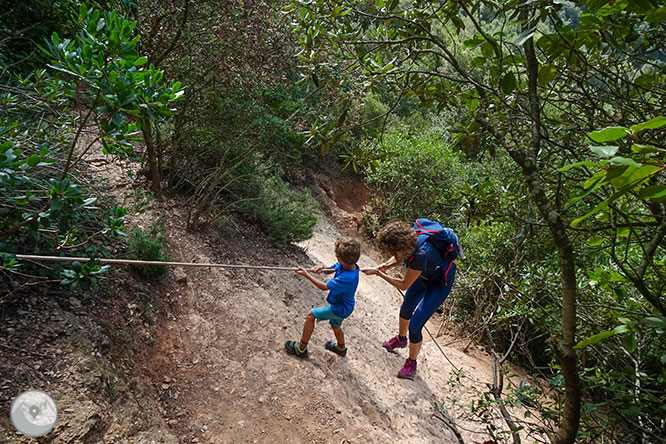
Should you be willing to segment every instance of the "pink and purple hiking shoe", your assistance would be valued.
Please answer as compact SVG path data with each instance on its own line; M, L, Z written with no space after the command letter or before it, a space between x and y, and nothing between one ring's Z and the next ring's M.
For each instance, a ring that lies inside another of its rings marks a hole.
M397 348L404 348L408 345L408 341L406 337L403 341L396 334L396 336L390 339L390 340L383 343L382 346L389 351L392 351Z
M398 373L398 378L413 379L416 372L417 366L417 362L407 358L402 369Z

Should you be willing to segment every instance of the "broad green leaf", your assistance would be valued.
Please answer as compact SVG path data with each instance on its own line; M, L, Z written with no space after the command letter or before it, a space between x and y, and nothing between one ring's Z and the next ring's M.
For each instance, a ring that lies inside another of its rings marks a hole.
M651 4L650 0L634 0L630 2L630 9L638 13L645 14L649 12L655 8Z
M666 328L666 318L662 317L646 317L643 321L655 327L662 328Z
M571 227L575 227L581 223L583 221L593 215L607 208L608 208L609 202L610 201L606 200L598 204L593 210L578 218L573 220L570 224Z
M558 169L559 172L565 172L573 168L580 166L591 166L598 167L599 165L598 163L590 161L581 161L583 162L578 162Z
M656 117L648 121L634 125L629 128L636 133L642 130L647 129L656 129L666 125L666 116L662 116L660 117Z
M601 179L603 179L606 174L605 170L600 170L584 182L583 187L584 189L588 189L599 183Z
M605 157L609 157L614 156L617 152L619 148L618 146L589 146L592 151L600 156Z
M536 26L532 28L528 29L521 33L518 37L514 43L518 46L522 45L535 34L536 30Z
M621 227L616 230L616 233L618 237L626 237L630 235L631 233L631 232L630 228L626 227Z
M600 171L585 182L584 186L586 190L585 192L570 199L565 206L565 208L569 208L586 197L601 186L604 174L604 171Z
M506 94L509 94L515 89L516 85L516 80L515 75L511 72L507 72L502 79L501 82L502 91Z
M33 154L26 160L26 162L30 167L34 167L35 166L41 161L41 157L39 155Z
M658 80L656 75L652 73L648 74L642 74L638 76L638 77L634 79L634 83L640 87L647 89L651 89L655 87L655 84Z
M586 141L593 143L601 143L610 141L614 141L622 138L628 135L628 127L608 127L601 130L593 132L587 135Z
M646 19L647 22L651 23L664 24L662 23L666 21L666 5L654 10L647 14Z
M632 333L628 333L622 337L622 343L624 347L629 353L633 353L635 351L636 347L636 342L635 335Z
M471 64L472 67L478 67L483 65L487 63L487 58L482 56L479 56L472 59Z
M479 100L477 99L471 99L465 101L465 105L469 111L472 111L477 108L479 104Z
M604 238L600 236L596 235L587 240L586 243L590 246L598 246L602 244L604 240Z
M631 166L636 168L640 168L641 164L630 158L618 156L619 157L614 157L610 159L610 163L617 165L626 165Z
M547 64L540 67L538 74L538 81L539 85L543 86L551 82L556 76L558 72L554 65L550 64Z
M463 43L466 47L471 49L475 48L484 42L485 42L485 40L482 35L477 35L473 37L473 38L465 40Z
M635 186L656 172L660 170L659 167L652 165L642 165L639 167L629 166L622 174L609 181L613 186L619 189L625 187L631 187Z
M614 328L612 331L614 334L618 334L625 333L630 331L630 329L625 323Z
M654 199L661 198L666 196L666 186L648 186L642 188L639 192L638 196L642 199Z
M650 145L647 145L633 144L631 148L632 151L639 154L647 154L656 152L660 151L655 147Z
M134 61L134 66L141 66L145 65L148 61L148 58L143 56L138 58Z
M614 15L620 12L626 8L629 4L629 0L614 0L608 2L602 7L599 9L598 14L599 16L604 17Z
M606 331L601 333L594 335L580 342L573 347L573 349L577 349L588 346L588 345L592 345L611 336L612 336L616 333L613 331Z

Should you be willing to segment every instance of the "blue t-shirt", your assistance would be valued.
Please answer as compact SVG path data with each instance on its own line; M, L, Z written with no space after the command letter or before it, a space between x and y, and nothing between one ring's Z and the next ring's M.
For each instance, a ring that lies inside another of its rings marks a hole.
M449 261L444 261L438 249L430 242L426 240L418 247L416 253L407 261L407 267L412 269L421 271L420 277L431 285L444 286L444 272Z
M331 268L335 269L335 274L333 278L326 282L326 284L330 291L326 300L331 306L331 311L336 315L346 319L353 311L355 303L355 294L359 280L359 268L356 264L354 270L344 270L338 261Z

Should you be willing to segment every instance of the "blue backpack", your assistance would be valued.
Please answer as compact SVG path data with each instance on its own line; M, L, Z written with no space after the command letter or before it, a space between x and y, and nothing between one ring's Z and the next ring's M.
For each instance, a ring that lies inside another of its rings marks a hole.
M454 261L462 251L458 238L453 230L444 226L438 222L432 221L424 218L420 218L415 220L412 230L417 234L419 248L426 240L431 242L440 252L443 258L448 261ZM464 258L464 254L461 256Z
M420 218L415 220L412 230L417 234L418 243L417 249L421 247L424 242L428 241L435 246L440 253L445 263L449 262L448 266L444 274L445 284L447 281L446 276L454 260L460 255L463 259L465 258L459 241L455 233L452 229L445 227L438 222L423 218Z

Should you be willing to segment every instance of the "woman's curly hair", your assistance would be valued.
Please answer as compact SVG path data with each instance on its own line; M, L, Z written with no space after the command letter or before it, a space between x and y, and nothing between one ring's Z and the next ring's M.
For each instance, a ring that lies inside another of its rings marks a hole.
M398 221L390 223L380 230L377 236L378 247L385 253L395 256L397 253L401 253L402 258L406 259L412 256L416 250L417 244L417 237L409 225L403 222Z

